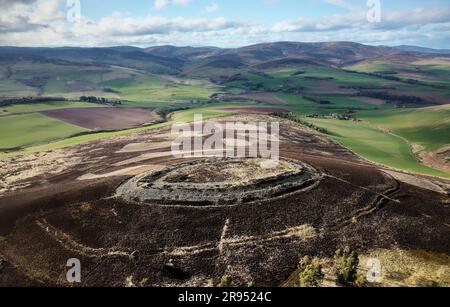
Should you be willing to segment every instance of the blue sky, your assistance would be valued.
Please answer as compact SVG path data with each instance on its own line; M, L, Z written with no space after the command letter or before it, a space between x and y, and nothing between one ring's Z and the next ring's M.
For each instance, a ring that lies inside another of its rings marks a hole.
M181 16L193 18L210 17L223 17L234 20L252 20L268 24L287 18L296 18L300 16L318 17L345 11L337 6L324 4L322 1L315 1L311 0L307 1L289 0L268 1L260 0L215 0L217 1L203 0L192 1L185 5L168 5L162 9L155 9L153 1L135 1L113 0L108 2L108 6L104 8L104 3L96 0L83 2L83 13L94 19L98 19L116 11L127 12L135 16L144 16L148 14L152 14L170 18ZM215 3L219 7L213 12L207 12L206 7Z
M68 8L65 0L20 0L16 1L0 0L0 45L58 46L99 46L122 45L149 46L166 44L179 45L215 45L221 47L234 47L256 43L282 40L303 41L352 41L376 45L396 45L405 44L441 48L450 48L450 0L368 0L380 5L381 20L377 22L369 22L367 0L107 0L80 0L81 15L74 21L67 21Z
M333 14L344 13L346 10L338 6L319 0L218 0L191 0L187 5L168 5L162 9L158 10L154 8L154 1L130 0L108 0L107 2L99 0L89 0L85 1L81 1L83 14L94 19L99 19L117 11L124 12L128 12L134 16L144 16L149 14L153 14L168 17L175 17L179 16L192 17L203 17L207 14L204 8L212 3L218 4L218 8L212 15L225 17L231 19L241 19L239 20L251 19L269 23L288 18L297 18L302 16L309 17L325 17ZM443 5L448 5L448 0L390 0L388 1L381 1L382 6L388 10ZM366 2L360 0L346 1L353 5L365 6Z

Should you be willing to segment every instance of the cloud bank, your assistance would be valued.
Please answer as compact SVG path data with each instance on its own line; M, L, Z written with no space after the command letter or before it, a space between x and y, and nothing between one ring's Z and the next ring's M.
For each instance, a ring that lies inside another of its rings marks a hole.
M67 21L66 0L24 0L14 1L0 0L0 45L33 46L100 46L123 45L148 46L160 44L187 45L214 45L222 47L233 47L262 42L283 40L304 41L354 41L363 43L392 45L405 44L427 45L437 47L448 47L450 35L450 5L427 8L412 8L400 11L389 11L383 12L381 23L371 23L367 21L365 8L348 4L345 0L324 0L326 3L344 8L346 13L333 15L326 18L313 19L299 18L295 20L281 20L270 25L264 24L257 21L244 21L230 20L224 17L208 18L209 13L220 11L218 3L212 2L202 9L206 17L198 18L178 17L168 18L160 16L158 12L173 6L188 6L196 0L155 0L147 16L137 18L118 11L95 21L82 16L73 23ZM273 6L278 2L271 1Z

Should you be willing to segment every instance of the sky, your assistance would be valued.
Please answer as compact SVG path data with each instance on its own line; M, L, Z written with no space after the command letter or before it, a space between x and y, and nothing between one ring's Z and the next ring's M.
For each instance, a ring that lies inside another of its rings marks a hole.
M258 43L280 41L323 42L328 41L351 41L373 45L414 45L426 47L450 49L450 0L444 0L242 0L14 0L0 0L0 45L7 46L59 47L64 46L94 47L128 45L142 47L160 45L238 47Z

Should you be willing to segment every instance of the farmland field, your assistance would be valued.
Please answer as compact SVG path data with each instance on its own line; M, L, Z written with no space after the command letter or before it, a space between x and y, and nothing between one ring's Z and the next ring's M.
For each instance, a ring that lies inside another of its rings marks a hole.
M148 109L125 108L121 109L117 108L79 108L75 109L66 109L52 110L43 112L46 116L54 118L74 125L93 130L118 130L135 128L155 120L157 117L153 115L152 110Z
M59 120L53 119L43 115L35 113L35 114L18 115L2 117L0 119L0 146L3 150L8 149L18 148L49 142L68 137L88 130L77 126L71 125Z
M159 107L163 105L181 103L188 104L197 101L207 101L210 94L214 93L214 90L195 85L183 84L175 83L154 77L140 77L138 78L118 79L116 80L103 82L102 84L120 93L121 98L126 100L126 106L141 107Z
M425 151L435 151L444 147L449 144L450 128L450 105L443 105L445 106L431 107L419 109L383 111L371 112L362 112L360 117L372 124L389 130L396 134L405 138L412 143L419 144Z
M288 110L318 126L326 128L342 143L355 152L374 162L405 170L442 176L441 170L433 170L421 163L419 155L444 150L449 144L449 114L446 104L450 98L449 81L450 62L444 57L421 57L405 60L362 60L340 67L321 62L314 58L308 60L291 58L262 61L257 57L251 61L252 65L244 70L243 58L225 55L195 58L187 60L158 58L156 63L153 56L128 53L124 51L77 50L68 52L46 61L37 61L30 59L7 62L0 75L0 97L18 97L38 95L64 98L59 102L8 105L0 108L2 117L28 114L40 117L39 111L71 124L93 130L119 128L131 129L130 133L141 124L148 122L150 118L134 118L137 114L131 108L142 108L175 111L167 117L169 121L191 120L194 113L203 113L205 118L223 116L248 111L248 108ZM110 134L98 133L90 136L78 136L71 140L63 140L52 136L45 138L50 144L42 144L42 138L37 138L35 142L16 142L23 145L39 148L59 147L63 143L71 144L104 137ZM101 105L77 101L81 95L100 97L113 101L121 101L114 108L109 104ZM82 118L103 111L103 123L72 120L72 117ZM354 123L329 118L349 115L358 121ZM106 107L112 110L93 111L88 112L87 108ZM111 114L127 114L122 121ZM72 134L60 133L63 138ZM381 149L380 144L390 144ZM115 125L105 125L106 121ZM100 60L99 54L105 57Z
M419 173L450 178L450 174L432 169L421 165L417 158L412 151L411 145L400 137L381 131L375 127L364 123L345 122L333 120L319 119L304 119L308 122L310 122L319 127L326 129L331 138L349 148L356 153L371 161L402 170Z

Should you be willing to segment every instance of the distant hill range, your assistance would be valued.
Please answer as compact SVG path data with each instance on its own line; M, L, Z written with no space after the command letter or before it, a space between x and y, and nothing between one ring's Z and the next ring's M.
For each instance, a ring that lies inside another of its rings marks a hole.
M404 51L416 52L423 53L442 54L450 54L450 49L435 49L423 47L414 46L404 45L403 45L395 47L397 48Z
M99 48L74 48L70 47L58 48L34 48L0 47L0 63L23 61L44 62L56 63L60 65L76 63L78 65L114 65L148 71L154 73L178 74L184 71L186 67L209 68L263 69L305 64L340 67L364 61L383 60L398 62L409 62L439 54L450 57L450 50L437 50L419 47L407 46L392 47L380 46L371 46L350 42L305 43L299 42L274 42L254 45L240 48L226 49L211 47L187 47L161 46L146 48L141 48L126 46Z

